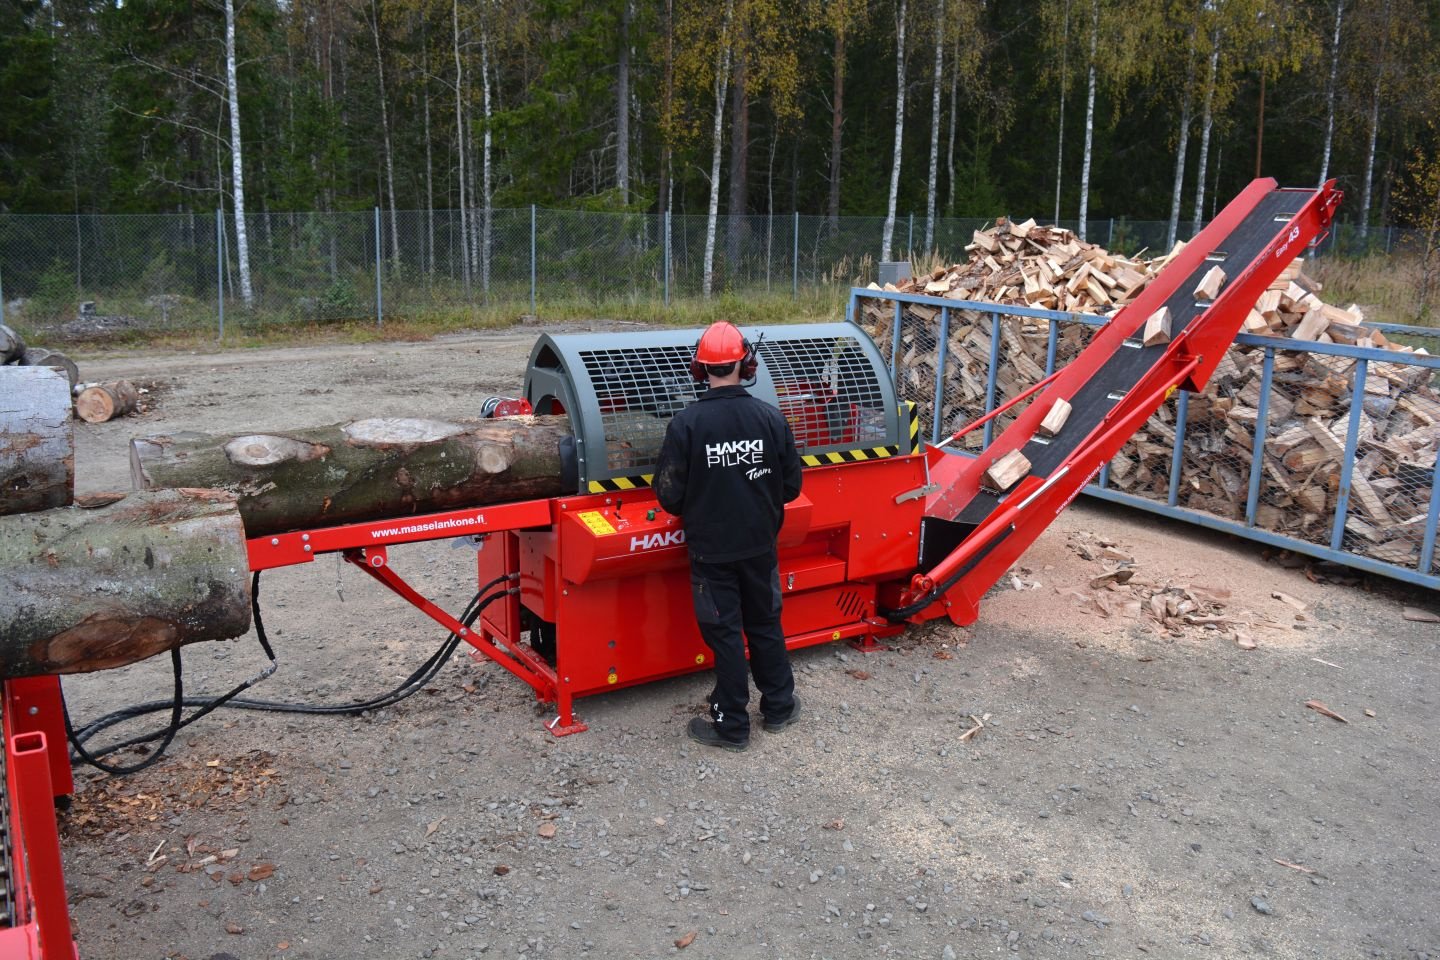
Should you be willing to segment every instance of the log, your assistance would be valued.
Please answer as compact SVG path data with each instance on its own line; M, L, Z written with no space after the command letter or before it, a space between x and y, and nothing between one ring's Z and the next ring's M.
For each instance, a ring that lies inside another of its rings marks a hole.
M81 391L74 403L76 415L88 423L103 423L128 414L134 411L138 402L138 392L128 380L113 381L115 382L92 384Z
M559 442L569 434L568 417L548 416L450 422L407 418L376 418L283 433L216 437L191 433L143 438L131 441L131 478L135 489L205 486L235 494L248 537L257 537L297 529L395 517L573 492L562 488Z
M25 351L26 347L22 337L13 328L0 323L0 364L7 364L18 361Z
M232 638L244 634L250 626L250 586L243 528L233 498L217 491L172 490L135 494L92 510L76 506L0 518L0 678L82 672L118 667L195 641Z
M27 347L18 361L23 366L46 366L62 371L66 376L72 389L79 381L79 372L77 364L69 357L61 352L38 347Z
M24 367L9 365L0 367L0 516L62 507L72 502L74 489L74 445L69 386L63 373L47 367Z

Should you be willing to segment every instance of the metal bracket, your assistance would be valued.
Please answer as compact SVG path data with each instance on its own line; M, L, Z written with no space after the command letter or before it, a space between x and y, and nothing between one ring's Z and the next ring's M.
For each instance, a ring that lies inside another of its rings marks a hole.
M939 490L938 484L931 482L918 487L895 496L894 501L896 505L927 496Z

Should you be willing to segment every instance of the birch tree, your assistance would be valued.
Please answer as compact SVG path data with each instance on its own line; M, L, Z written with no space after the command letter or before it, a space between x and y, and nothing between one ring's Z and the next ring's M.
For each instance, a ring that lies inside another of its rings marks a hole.
M901 169L906 85L905 81L907 0L897 0L896 13L896 87L893 154L886 217L884 224L880 260L884 262L890 261L897 208L899 182Z
M1339 71L1343 16L1345 8L1345 0L1333 0L1333 26L1330 37L1327 79L1325 93L1325 101L1326 113L1320 172L1317 185L1323 186L1329 177L1329 172L1336 119L1337 105L1337 79Z
M369 12L369 23L374 46L378 84L378 95L382 129L383 151L386 174L389 220L391 236L391 251L392 269L398 272L401 264L396 203L392 141L386 93L384 61L380 39L381 17L378 0L371 0Z
M236 238L236 254L242 301L247 309L255 306L250 267L248 233L245 218L245 202L243 154L236 59L236 37L234 0L224 0L225 22L225 45L226 90L229 116L233 206Z
M467 183L466 170L466 129L464 105L464 92L466 88L466 77L461 52L461 35L459 15L459 0L452 0L452 47L456 73L454 82L455 106L455 138L458 163L458 181L462 274L465 297L469 299L471 288L471 267L469 213L466 192Z
M1183 186L1192 116L1192 105L1195 65L1194 49L1190 41L1193 36L1193 32L1186 37L1186 68L1182 83L1182 100L1170 210L1167 228L1166 251L1173 249L1176 242L1181 208Z
M620 0L619 39L616 91L616 166L615 181L622 205L628 206L630 199L630 127L630 33L631 15L630 0Z
M1097 58L1100 24L1100 0L1091 0L1091 17L1087 74L1087 95L1080 189L1080 198L1077 234L1082 241L1086 239L1087 229L1094 122L1094 111L1098 69Z
M941 92L943 84L943 51L946 32L945 0L936 0L936 13L934 29L934 71L931 106L931 129L927 194L926 222L923 249L927 254L933 249L938 169L938 149L939 145Z
M824 18L833 36L832 69L831 126L827 212L832 230L838 229L842 179L843 133L845 114L844 102L846 79L846 48L849 32L864 21L865 0L824 0Z

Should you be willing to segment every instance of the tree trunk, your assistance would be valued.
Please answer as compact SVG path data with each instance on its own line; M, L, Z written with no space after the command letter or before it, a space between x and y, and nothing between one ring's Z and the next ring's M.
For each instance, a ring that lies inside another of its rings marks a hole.
M617 117L616 124L616 186L620 194L622 204L628 206L630 197L629 191L630 177L629 163L630 65L630 23L631 19L630 0L621 0L621 11L619 29L619 53L617 75L616 102Z
M1391 4L1386 0L1383 6L1384 15L1381 27L1381 39L1371 97L1368 140L1359 224L1359 236L1362 243L1368 239L1378 131L1382 82L1387 65L1388 40L1391 28Z
M284 433L220 437L192 434L138 438L131 442L131 477L136 490L204 486L235 493L249 538L301 528L326 526L562 494L561 475L558 444L570 432L564 416L456 422L403 418L379 418Z
M127 379L113 382L94 384L82 391L75 401L75 411L77 416L88 423L103 423L135 411L138 401L138 392Z
M482 288L488 300L490 285L493 224L492 106L488 27L481 23L482 85L484 128L482 142L482 157L483 165L482 196L483 204L481 249Z
M1213 102L1217 80L1221 38L1218 29L1212 36L1212 49L1210 57L1209 78L1207 85L1202 117L1201 143L1197 163L1197 188L1193 222L1193 233L1198 233L1202 227L1204 216L1204 204L1209 144L1213 123Z
M1060 83L1059 113L1057 127L1057 167L1053 221L1057 226L1060 221L1063 174L1063 150L1065 122L1065 107L1068 88L1068 65L1070 0L1066 0L1063 25L1061 52L1062 56Z
M1099 11L1098 0L1092 0L1092 17L1087 87L1087 99L1080 193L1077 236L1084 241L1087 236L1088 205L1093 147L1094 114L1097 80L1097 56L1099 25Z
M67 505L73 501L74 481L74 449L70 389L65 374L48 367L0 366L0 515L46 510Z
M1368 239L1373 187L1375 161L1377 149L1381 80L1378 71L1373 85L1368 124L1367 148L1359 222L1359 238L1363 242Z
M1173 249L1177 238L1179 218L1182 200L1183 182L1192 113L1192 97L1194 66L1193 57L1188 60L1184 94L1182 101L1181 118L1170 213L1167 232L1166 251Z
M928 256L934 246L934 230L936 210L941 93L943 81L943 50L945 1L936 0L934 79L932 94L932 125L930 141L929 170L926 221L923 249Z
M1329 68L1325 94L1326 102L1326 126L1323 144L1322 159L1318 185L1322 186L1328 178L1336 116L1336 91L1342 23L1344 8L1344 0L1335 0L1334 23L1332 32Z
M381 49L379 15L377 0L371 0L372 34L375 48L384 157L386 172L391 240L391 257L393 269L398 272L400 267L400 252L394 176L394 166L390 125L388 121L383 55Z
M712 149L709 202L707 216L706 240L703 267L702 292L705 299L709 299L713 291L714 269L714 257L717 227L725 98L731 57L729 30L733 12L734 0L727 0L720 34L714 85L715 107L712 135Z
M947 191L946 216L955 217L955 169L954 152L957 117L957 101L959 70L958 49L959 45L957 37L952 50L952 71L951 75L947 155Z
M890 261L898 198L898 191L901 167L906 86L905 81L905 35L907 0L898 0L896 24L897 28L896 51L896 102L892 166L888 197L887 214L883 230L881 257L882 262Z
M748 150L749 140L747 74L746 56L742 45L741 54L735 59L734 82L731 97L731 136L729 198L727 209L727 230L726 275L734 282L739 279L742 240L748 226L744 218L748 210Z
M245 202L242 147L237 75L234 1L225 0L225 16L226 20L225 49L232 169L232 185L236 238L236 251L242 301L247 309L253 306L254 298L251 278L247 227L245 221Z
M465 89L465 79L460 50L460 30L458 18L458 0L452 0L452 42L456 71L455 90L456 144L458 156L458 179L462 270L464 291L467 301L471 293L471 259L469 243L469 214L466 190L466 146L467 140L463 106L463 93Z
M674 77L673 72L673 0L666 0L663 29L664 33L664 57L662 87L661 122L662 149L660 163L658 196L659 212L662 216L670 210L671 158L671 145L674 137L673 98ZM665 247L668 254L669 247L667 243Z
M244 533L233 498L210 490L171 490L127 495L98 508L69 507L0 519L0 678L90 671L119 667L192 642L242 636L251 626L250 581Z
M421 92L423 103L423 123L425 150L426 246L424 260L426 280L428 284L435 271L435 244L433 170L429 89L428 44L428 35L422 17L422 77Z
M827 212L832 232L838 231L842 166L842 142L844 113L845 65L845 27L842 23L835 31L832 71L833 79L831 134L830 176Z
M61 371L67 378L72 389L79 381L79 373L78 366L73 359L61 352L37 347L27 347L18 362L22 366L41 366L48 367Z

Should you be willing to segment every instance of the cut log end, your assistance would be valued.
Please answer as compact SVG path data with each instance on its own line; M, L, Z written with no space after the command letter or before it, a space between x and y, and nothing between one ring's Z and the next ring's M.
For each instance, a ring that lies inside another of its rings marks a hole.
M135 411L138 401L138 392L129 381L122 380L109 383L95 384L81 391L74 404L76 415L88 423L104 423Z

